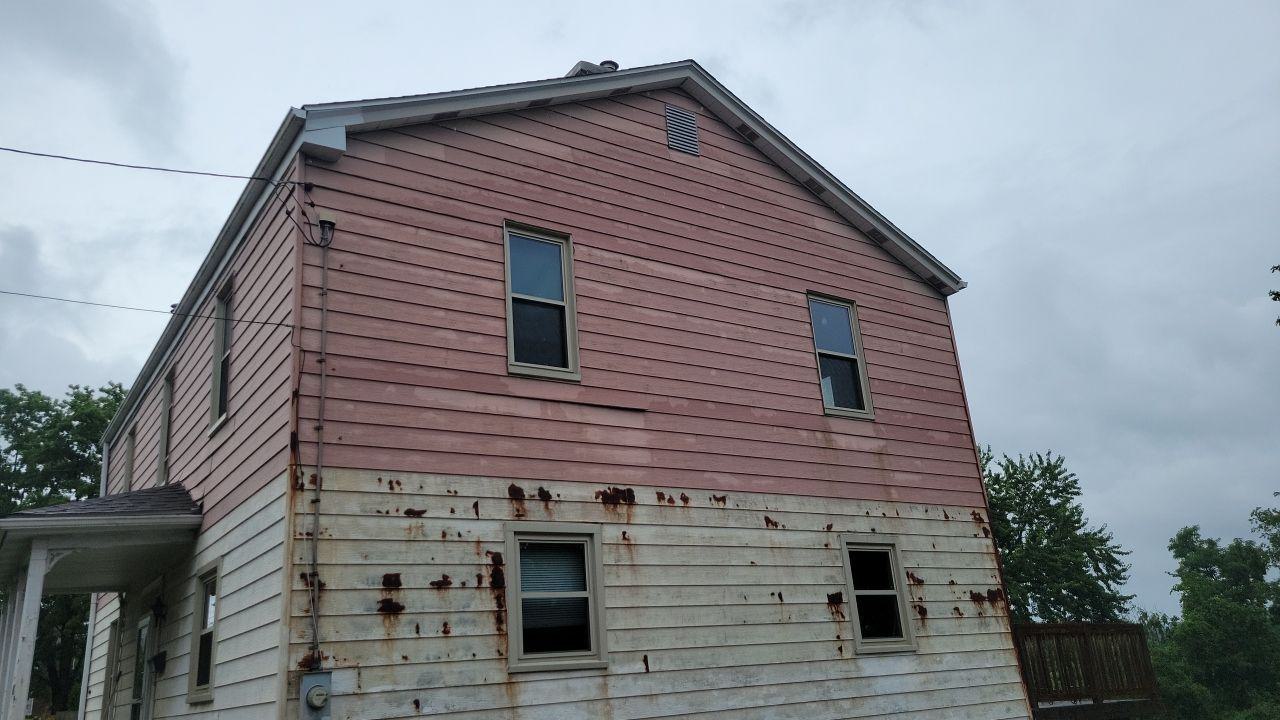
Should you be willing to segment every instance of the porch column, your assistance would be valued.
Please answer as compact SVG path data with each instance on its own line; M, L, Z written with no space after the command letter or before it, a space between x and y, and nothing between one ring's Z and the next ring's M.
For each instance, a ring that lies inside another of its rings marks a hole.
M15 607L22 604L22 587L25 582L25 575L19 572L7 589L6 600L3 612L0 616L0 687L8 687L10 660L10 651L13 645L12 641L15 633L15 619L17 615ZM0 707L0 719L4 718L6 712L5 708Z
M5 711L0 720L19 720L25 716L27 698L29 692L36 636L45 576L48 567L49 553L46 540L37 539L32 542L31 556L26 572L21 605L15 605L18 620L14 624L13 649L10 655L11 662L6 673L4 695L0 702Z

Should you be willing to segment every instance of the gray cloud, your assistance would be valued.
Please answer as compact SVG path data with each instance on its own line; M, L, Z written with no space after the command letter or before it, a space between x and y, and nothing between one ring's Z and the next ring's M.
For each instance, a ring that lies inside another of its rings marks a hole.
M139 146L168 153L176 151L183 109L179 96L183 64L163 42L150 7L134 2L12 2L0 4L0 59L10 76L43 75L52 70L63 74L65 79L92 93L99 101L88 106L69 94L24 96L23 111L42 114L72 113L95 114L97 105L107 107L121 127L127 129Z
M1167 540L1181 526L1200 522L1211 535L1247 534L1246 512L1280 488L1274 410L1280 403L1280 331L1264 292L1277 282L1266 270L1280 261L1280 54L1280 5L1268 2L995 3L991 2L686 2L509 4L496 16L490 4L396 9L393 17L353 17L348 4L316 1L305 10L259 3L220 13L195 12L187 5L0 4L0 86L10 110L0 116L0 136L47 148L80 139L85 154L181 153L193 167L247 172L287 106L309 102L435 91L560 75L576 60L612 57L627 66L691 57L698 59L760 113L972 283L951 302L978 439L1002 452L1061 451L1084 482L1086 510L1134 551L1132 588L1144 606L1170 610ZM238 183L144 175L0 158L0 217L20 228L0 231L0 282L152 308L176 301L233 202ZM56 391L66 383L133 378L165 319L0 300L0 386L22 381ZM106 106L114 122L105 124L87 107Z

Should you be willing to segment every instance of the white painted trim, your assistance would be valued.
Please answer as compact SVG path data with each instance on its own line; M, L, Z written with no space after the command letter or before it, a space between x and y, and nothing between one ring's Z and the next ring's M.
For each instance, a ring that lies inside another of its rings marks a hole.
M47 569L49 553L44 540L33 541L23 593L12 665L8 674L4 701L7 708L6 718L24 718L26 710L26 703L29 692L34 652L45 574Z
M134 516L87 516L81 515L73 517L13 517L0 519L0 532L7 532L33 530L44 531L33 534L50 535L68 532L81 534L98 531L148 527L155 528L182 528L187 527L198 528L204 519L201 515L161 516L138 515ZM18 533L24 535L34 533Z
M97 615L98 607L96 594L90 594L90 615L86 625L85 646L84 656L82 662L82 675L80 685L80 691L77 715L78 720L84 720L88 697L88 689L93 646L93 640L96 630Z

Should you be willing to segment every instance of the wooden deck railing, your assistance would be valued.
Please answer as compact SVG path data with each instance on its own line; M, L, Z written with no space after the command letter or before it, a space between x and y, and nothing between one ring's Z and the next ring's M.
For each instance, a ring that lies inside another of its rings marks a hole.
M1030 700L1037 717L1123 717L1115 712L1122 703L1134 712L1138 705L1149 706L1158 702L1158 691L1143 628L1139 625L1126 623L1054 623L1013 625L1013 631Z

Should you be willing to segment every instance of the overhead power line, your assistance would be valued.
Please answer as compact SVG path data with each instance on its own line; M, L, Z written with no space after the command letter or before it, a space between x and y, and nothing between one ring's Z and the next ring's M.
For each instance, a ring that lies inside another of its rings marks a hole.
M286 180L277 181L267 177L170 168L118 162L86 158L0 146L1 151L29 156L108 166L121 168L201 176L233 179L256 180L267 182L274 185L293 184L302 184L298 181Z
M219 316L190 313L181 313L171 310L162 310L96 302L13 291L0 289L0 294L14 296L93 306L114 309L189 317L193 318L223 320ZM270 321L239 319L232 317L231 322L238 323L255 324L294 328L293 324Z

